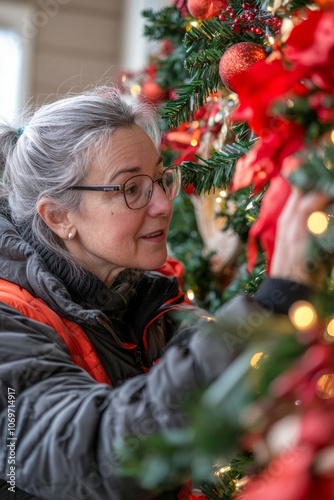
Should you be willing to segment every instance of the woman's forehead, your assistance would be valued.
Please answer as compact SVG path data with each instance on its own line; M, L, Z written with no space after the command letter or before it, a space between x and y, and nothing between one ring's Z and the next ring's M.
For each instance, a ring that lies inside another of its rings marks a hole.
M102 173L109 178L111 183L113 178L123 174L135 175L142 172L143 169L154 169L162 163L162 158L154 143L145 131L135 124L134 126L116 130L109 138L103 152L97 153L92 162L91 174L98 173Z

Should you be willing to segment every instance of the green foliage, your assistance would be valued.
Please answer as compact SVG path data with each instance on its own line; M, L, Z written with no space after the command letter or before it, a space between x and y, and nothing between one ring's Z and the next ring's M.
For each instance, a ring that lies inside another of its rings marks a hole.
M334 197L334 146L331 140L320 145L318 145L312 150L310 147L305 155L302 151L299 155L302 165L299 169L293 172L290 177L291 182L306 192L313 191L320 191L328 195L332 200Z
M315 90L307 100L303 95L302 97L294 96L293 100L288 99L280 100L274 105L273 110L274 114L280 115L303 126L305 130L305 142L311 144L318 140L328 132L332 132L332 123L319 120L318 112L310 106L309 101L312 97L317 98L317 90ZM322 97L323 101L322 104L329 114L331 113L334 106L334 100L333 96L327 95Z
M185 35L183 41L186 51L185 67L190 77L183 84L177 86L177 98L172 101L168 101L162 110L162 117L168 121L170 127L174 128L178 126L183 122L192 120L197 110L205 103L208 96L224 86L220 78L218 68L220 59L227 48L238 42L244 41L260 43L264 43L264 37L260 37L251 33L236 33L231 28L231 21L221 22L216 17L199 22L197 26L192 27ZM241 8L241 2L239 2L239 11Z
M265 276L265 264L263 254L259 253L261 257L251 273L247 269L247 264L245 261L245 254L241 253L239 260L236 266L237 272L236 270L234 278L229 285L224 288L222 295L222 302L224 303L230 300L242 292L254 294L262 282Z
M196 112L205 102L210 92L207 87L203 89L203 82L199 79L198 81L194 81L179 86L177 99L168 101L161 110L161 114L162 118L167 120L170 128L174 128L187 121L193 120Z
M248 152L249 148L253 145L256 140L255 136L250 133L247 125L243 123L232 127L232 132L235 138L234 142L229 144L224 145L222 149L218 152L213 152L207 160L197 156L198 162L182 162L183 181L186 186L193 185L197 194L204 192L208 192L215 188L220 189L226 189L230 184L233 177L235 165L238 159Z
M183 81L187 80L188 74L184 64L185 56L185 50L183 46L177 46L170 56L163 59L159 59L157 62L157 75L156 80L159 85L165 90L172 89L181 85Z
M123 474L135 476L144 488L156 490L171 488L191 476L195 482L200 483L208 490L212 481L213 464L219 463L221 467L231 464L237 455L240 436L252 422L248 417L248 410L258 397L263 395L268 398L268 388L271 382L291 364L291 360L300 355L305 349L304 345L299 344L288 320L284 318L275 318L268 322L264 320L255 330L244 318L243 328L247 328L247 332L240 333L241 318L225 316L216 322L209 322L202 325L202 331L208 336L220 337L231 351L239 354L218 379L207 388L186 400L182 405L182 411L186 412L189 424L183 429L168 430L159 435L143 436L121 443L116 443L121 461L120 469ZM266 353L260 359L255 369L251 366L250 361L254 354L260 352ZM221 483L221 496L211 498L227 500L229 493ZM217 483L211 490L217 492ZM244 470L240 463L239 474ZM135 439L136 446L132 446Z
M310 3L308 0L291 0L286 4L285 8L288 9L286 10L292 12L296 10L302 9L304 7L309 7Z
M144 36L152 40L169 40L176 45L182 44L187 22L181 15L178 9L172 6L156 11L149 9L144 10L140 13L146 20L144 31Z
M222 471L218 464L214 467L218 470L214 473L212 482L203 483L200 487L201 490L209 500L230 500L239 490L238 485L238 481L244 477L247 472L248 467L252 464L253 460L252 454L245 451L241 451L234 457L231 460L228 467L222 467Z

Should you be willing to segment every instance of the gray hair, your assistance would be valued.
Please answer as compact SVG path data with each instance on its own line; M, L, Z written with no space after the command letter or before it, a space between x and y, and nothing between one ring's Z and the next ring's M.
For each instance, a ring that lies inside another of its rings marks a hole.
M53 252L71 262L71 257L62 240L49 229L37 212L37 206L40 199L46 197L55 200L63 206L73 210L79 210L82 194L67 189L70 185L79 184L84 179L92 165L92 161L105 153L112 133L118 129L136 124L144 129L158 148L160 141L160 132L154 108L131 96L123 94L117 88L99 87L94 90L75 95L68 95L52 103L43 105L36 110L26 113L24 129L18 129L5 125L0 125L0 160L3 170L0 197L7 199L12 218L17 225L30 223L37 240Z

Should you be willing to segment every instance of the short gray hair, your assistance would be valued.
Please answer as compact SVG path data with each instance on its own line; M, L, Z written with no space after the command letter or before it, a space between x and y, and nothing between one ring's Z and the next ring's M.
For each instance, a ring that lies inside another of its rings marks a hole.
M7 198L13 220L17 225L30 223L37 240L49 249L65 259L72 260L62 240L49 229L37 212L38 201L43 197L51 198L69 209L79 210L81 194L67 189L70 185L79 184L86 176L96 155L103 155L108 147L110 136L115 130L136 124L145 130L158 149L160 142L160 132L154 108L131 96L123 93L115 87L99 87L76 95L67 95L50 104L45 104L37 109L25 113L24 128L18 129L4 124L0 126L0 160L3 170L0 197Z

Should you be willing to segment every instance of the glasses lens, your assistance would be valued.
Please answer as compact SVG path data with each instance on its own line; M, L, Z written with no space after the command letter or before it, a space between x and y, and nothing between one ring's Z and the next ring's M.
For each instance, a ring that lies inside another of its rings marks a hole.
M138 175L131 178L125 183L124 188L124 194L126 202L129 208L134 209L138 209L143 207L148 204L151 199L153 190L153 181L149 176L145 175Z
M163 182L165 187L165 191L168 196L170 200L174 200L178 196L180 192L182 182L181 167L179 166L172 166L164 171L163 176Z

